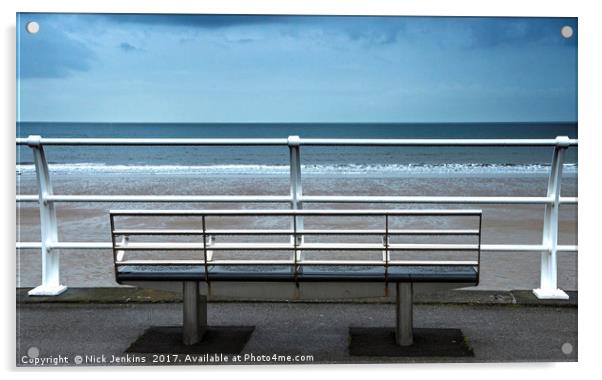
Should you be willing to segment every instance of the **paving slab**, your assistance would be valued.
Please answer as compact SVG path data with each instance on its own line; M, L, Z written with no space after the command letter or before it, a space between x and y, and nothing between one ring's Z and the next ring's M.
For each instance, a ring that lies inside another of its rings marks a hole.
M21 303L17 305L17 366L27 366L39 363L46 357L46 364L73 365L234 364L377 363L434 362L498 362L577 361L577 318L578 310L577 306L536 306L513 304L419 304L414 307L415 328L435 328L460 329L474 354L470 357L421 356L411 357L351 356L349 349L349 327L381 328L394 326L395 313L393 305L386 303L341 303L263 302L259 303L208 302L208 321L210 326L255 326L254 332L238 356L222 356L177 354L165 356L139 355L125 352L150 326L179 326L182 320L180 303L56 303Z

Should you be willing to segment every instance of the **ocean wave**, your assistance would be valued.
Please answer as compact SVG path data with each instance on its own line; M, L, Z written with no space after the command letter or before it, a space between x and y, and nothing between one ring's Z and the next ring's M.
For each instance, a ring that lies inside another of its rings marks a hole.
M415 164L332 164L302 165L303 174L312 175L366 175L381 176L423 174L433 174L437 175L454 174L542 174L550 172L550 165L538 164L487 164L471 163L429 164L419 163ZM185 165L114 165L99 163L75 163L73 164L49 164L49 168L52 172L68 174L74 172L84 174L104 173L109 174L129 173L152 174L189 174L246 176L251 175L289 175L289 165L195 165L191 166ZM35 173L35 168L33 164L17 165L17 174ZM568 163L563 166L565 173L577 173L578 167L577 163Z

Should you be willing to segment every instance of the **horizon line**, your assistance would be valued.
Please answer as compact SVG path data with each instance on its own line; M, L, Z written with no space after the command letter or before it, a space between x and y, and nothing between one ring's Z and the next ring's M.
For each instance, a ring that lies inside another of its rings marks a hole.
M537 124L546 123L578 123L578 120L526 120L504 121L75 121L53 120L22 120L15 123L66 123L73 124L77 123L82 124L170 124L476 124L491 123L502 124L525 123L533 123Z

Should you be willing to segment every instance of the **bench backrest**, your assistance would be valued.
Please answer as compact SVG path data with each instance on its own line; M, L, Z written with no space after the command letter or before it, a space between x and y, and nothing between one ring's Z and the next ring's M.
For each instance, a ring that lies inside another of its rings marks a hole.
M120 266L131 265L202 265L206 270L213 265L251 265L258 267L273 265L292 265L295 270L304 265L345 265L378 266L388 268L392 266L415 266L434 265L447 266L472 265L479 273L482 217L482 210L416 210L110 210L110 220L115 269L116 275ZM184 257L174 258L175 253L183 253ZM262 228L248 228L249 224L258 225ZM314 224L318 228L307 228Z

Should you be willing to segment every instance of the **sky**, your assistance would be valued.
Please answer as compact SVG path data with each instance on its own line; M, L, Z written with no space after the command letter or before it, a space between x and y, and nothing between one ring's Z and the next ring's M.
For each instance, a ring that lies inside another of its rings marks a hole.
M476 18L440 17L180 15L54 14L21 13L17 15L17 121L160 122L452 122L577 121L577 20L573 18ZM31 21L37 21L41 29L35 34L28 33L24 26ZM573 37L565 38L560 32L566 24L574 29Z

